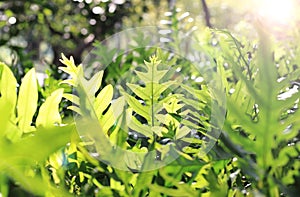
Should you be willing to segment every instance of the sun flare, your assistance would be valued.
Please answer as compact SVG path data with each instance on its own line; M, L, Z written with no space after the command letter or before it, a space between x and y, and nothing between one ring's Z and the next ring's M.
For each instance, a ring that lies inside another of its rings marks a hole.
M292 20L293 16L294 9L293 0L263 0L265 1L261 1L259 13L263 18L274 23L284 24L289 23L290 20Z

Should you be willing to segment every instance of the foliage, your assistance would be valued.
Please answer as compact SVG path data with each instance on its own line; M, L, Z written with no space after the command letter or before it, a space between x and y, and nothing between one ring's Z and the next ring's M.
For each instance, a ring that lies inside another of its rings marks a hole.
M184 140L191 130L182 124L178 117L188 114L188 110L181 110L186 105L179 99L184 98L179 94L175 94L171 92L162 97L163 93L176 83L176 81L159 82L170 71L158 69L161 62L156 56L151 57L149 62L145 62L145 65L135 71L136 75L143 81L143 84L132 84L128 83L127 86L135 96L126 93L123 88L121 91L122 96L111 103L113 90L109 84L99 92L103 71L99 71L89 80L85 79L81 65L75 66L73 59L68 60L63 56L62 62L67 66L60 68L70 74L71 78L64 81L76 89L77 95L66 94L65 97L72 101L75 105L69 107L75 112L83 116L94 117L89 115L94 112L101 129L92 127L92 122L88 123L89 127L82 137L89 139L91 137L101 141L96 142L101 145L97 150L104 159L112 159L111 156L120 158L117 153L107 147L111 146L101 139L106 136L114 144L125 149L145 153L143 157L134 158L129 155L130 161L118 165L112 161L113 166L113 171L106 168L109 167L104 165L99 166L99 162L90 156L83 148L84 145L90 151L95 149L88 148L95 143L85 139L82 145L71 142L72 151L68 150L69 154L69 160L72 164L74 161L73 155L80 160L78 156L83 154L100 172L109 173L109 178L101 179L96 183L92 181L94 177L83 177L86 172L87 168L78 167L82 165L91 165L84 162L77 163L81 180L69 184L78 184L79 188L78 192L81 193L83 188L81 185L87 182L93 182L94 187L102 188L108 184L112 187L105 189L111 193L116 192L112 186L116 182L121 182L121 186L117 188L121 192L121 188L130 186L134 188L127 188L124 194L129 195L139 195L148 193L149 184L153 181L158 181L158 185L153 187L153 195L164 191L160 182L160 173L163 174L163 170L155 170L151 172L141 172L137 177L134 171L144 169L153 169L149 163L147 158L151 155L155 157L163 163L168 154L172 152L172 146L177 145L177 140ZM178 155L181 162L175 161L170 164L177 168L181 169L183 164L188 168L190 167L195 170L194 176L190 177L190 184L192 183L196 175L203 164L202 162L194 161L179 145L178 150L182 156ZM124 114L126 117L127 124L131 132L124 136L122 122ZM195 196L200 194L193 188L182 186L182 191L180 195L187 191ZM122 106L125 107L123 101L124 95L128 106L122 114ZM182 170L177 179L184 177L187 172ZM146 181L149 183L145 185L140 185L137 183ZM127 172L122 172L117 168L131 170ZM119 180L118 176L127 177L133 177ZM99 135L99 132L103 133L99 139L93 135ZM74 172L71 171L67 173L74 178ZM97 133L91 132L95 129L100 130ZM140 137L133 139L137 133ZM146 105L140 105L141 100ZM178 185L174 182L165 184L172 184ZM169 141L167 146L164 141ZM79 126L78 129L85 129ZM77 192L73 188L72 192ZM165 177L171 176L166 174ZM158 151L153 152L153 149ZM145 120L146 122L139 122Z
M1 136L0 143L2 148L0 154L2 162L0 166L1 172L1 193L3 196L14 195L14 189L9 187L9 179L14 180L17 185L22 187L28 191L42 196L46 191L50 194L59 196L68 194L61 189L56 187L49 181L50 177L45 168L45 160L55 151L64 146L68 143L70 134L73 129L72 125L67 126L63 126L61 120L58 110L58 104L62 97L63 89L58 89L51 94L37 112L37 103L38 97L37 82L34 69L30 70L25 76L17 94L16 90L17 86L16 80L11 71L5 64L1 63L0 66L0 104L2 113L1 120ZM35 113L38 113L36 120L33 120ZM50 144L49 139L53 139Z
M6 62L10 66L14 68L13 70L18 82L31 67L37 66L43 71L46 67L53 71L53 74L56 79L62 78L57 68L59 57L62 52L69 55L73 55L76 62L80 62L83 54L90 49L94 40L103 40L107 35L111 35L122 27L122 17L129 16L137 11L130 9L131 5L131 1L120 0L98 1L94 0L88 1L80 1L70 0L64 1L58 0L50 1L32 1L0 1L0 42L1 50L5 50L9 55L5 57L0 57L2 61Z
M195 29L185 13L180 16L178 9L174 8L166 16L169 20L160 32L162 37L169 40L163 46L169 50L164 53L158 46L146 47L154 39L153 35L135 34L131 44L132 52L108 47L97 41L88 66L74 63L81 57L67 58L64 54L60 60L63 66L55 67L56 71L49 71L42 87L38 83L35 69L24 59L20 59L22 68L20 76L17 69L0 62L0 107L2 114L0 118L0 158L0 196L196 196L297 196L299 192L300 174L299 109L299 47L294 43L284 43L271 40L263 25L258 24L256 36L246 37L223 30L212 30L206 29L196 34L191 34ZM32 3L19 2L27 8L34 4L45 10L36 16L39 22L63 15L50 6L63 3L58 1L53 4L44 1ZM189 60L178 55L189 53L179 45L183 43L195 46L193 54L199 55L199 62L204 68L200 69ZM72 2L68 6L78 6L78 10L68 10L73 14L91 9L98 1ZM112 20L118 15L108 14L114 1L99 2L108 12L103 13ZM224 125L214 124L214 118L222 115L222 109L226 110ZM215 79L201 71L214 72L220 76L219 84L209 83ZM219 92L211 90L210 84L225 91L226 103ZM49 24L50 29L66 31L64 24L59 23L54 27ZM210 139L215 145L208 154L204 151ZM78 27L62 33L79 34ZM214 135L212 131L222 129L221 137ZM68 48L73 39L67 40L65 44ZM218 105L221 111L215 111L214 105ZM151 7L149 3L142 1L146 7ZM6 2L0 5L17 5ZM57 79L57 73L64 77ZM125 6L127 2L116 6ZM93 63L97 63L98 67L93 67ZM185 38L190 42L183 42Z
M300 92L286 93L294 87L293 82L299 80L299 69L293 67L289 64L276 66L272 46L267 34L263 30L259 29L260 40L258 51L253 54L249 51L247 56L239 41L230 34L225 32L229 37L227 44L223 43L222 48L224 61L230 66L230 70L235 78L234 86L228 83L227 89L234 88L234 93L228 95L228 111L225 128L231 141L242 148L237 148L240 166L251 178L253 186L258 192L268 196L276 196L281 192L285 193L290 196L295 195L294 191L287 188L296 183L295 177L299 176L299 164L298 160L300 148L298 142L292 143L299 134L299 112L298 107ZM279 52L275 51L275 55Z

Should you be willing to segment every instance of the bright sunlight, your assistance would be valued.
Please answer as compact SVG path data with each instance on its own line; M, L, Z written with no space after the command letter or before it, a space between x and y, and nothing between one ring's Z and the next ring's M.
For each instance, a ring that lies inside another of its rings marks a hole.
M262 1L259 1L260 5L258 6L260 7L259 11L259 15L264 19L273 23L282 24L286 24L290 22L293 18L294 8L294 4L293 0L266 0Z

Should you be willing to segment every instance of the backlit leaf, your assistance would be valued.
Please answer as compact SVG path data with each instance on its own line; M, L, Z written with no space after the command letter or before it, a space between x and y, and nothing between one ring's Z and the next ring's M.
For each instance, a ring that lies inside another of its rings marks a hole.
M63 94L64 89L58 89L51 94L41 106L37 117L36 122L37 127L41 127L39 126L46 127L53 127L55 124L60 125L61 123L61 117L59 111L59 104L61 101Z
M18 121L18 126L21 130L23 132L28 133L26 132L31 132L33 129L31 125L32 124L32 120L37 108L38 94L37 84L37 80L35 70L33 67L25 76L22 81L19 92L17 106Z

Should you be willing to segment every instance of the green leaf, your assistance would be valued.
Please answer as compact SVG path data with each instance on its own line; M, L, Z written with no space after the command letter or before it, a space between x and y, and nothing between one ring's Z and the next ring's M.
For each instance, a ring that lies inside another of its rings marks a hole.
M80 101L78 96L72 94L64 93L63 96L65 98L73 103L77 105L79 105Z
M190 133L191 129L186 126L183 126L179 129L178 130L176 133L176 137L175 135L176 139L180 139L184 137L189 133Z
M3 113L4 116L4 114L13 119L14 121L15 117L15 109L17 98L17 94L16 90L17 82L12 72L9 67L5 65L6 64L0 62L0 91L1 95L0 100L1 103L5 103L6 107L9 110L5 113Z
M127 83L126 85L134 92L137 96L146 101L150 101L153 97L153 100L157 101L162 93L172 85L176 83L173 81L167 81L169 82L161 83L162 84L154 83L146 83L146 87L142 87L139 85ZM152 92L151 93L151 94L148 93Z
M109 105L112 99L113 95L113 89L112 85L108 85L104 87L97 96L94 102L94 108L98 118L99 119L101 118L102 114L104 111Z
M234 74L229 78L235 82L228 81L228 75L224 72L222 77L227 78L228 83L226 89L234 88L235 91L227 95L227 114L224 129L227 133L223 133L221 140L232 152L240 157L238 161L243 171L249 175L256 183L259 190L266 195L275 196L279 196L281 185L286 181L292 184L293 180L297 173L291 171L291 166L295 165L299 152L296 146L289 146L288 144L295 139L299 132L299 111L298 106L299 92L294 94L288 98L283 98L282 94L291 88L290 82L297 79L297 68L292 68L292 64L286 64L287 71L280 70L283 66L274 59L274 52L276 53L269 35L265 32L264 28L260 26L258 30L260 41L258 49L253 58L245 59L248 49L229 33L225 33L229 38L230 46L226 45L226 41L221 45L225 61L231 67L226 69ZM287 61L286 57L283 57L283 61ZM296 71L289 73L289 70L296 70ZM284 75L284 80L281 79Z
M68 106L67 109L71 110L81 115L82 115L81 109L79 107L72 105L74 106Z
M150 109L150 107L148 106L142 105L137 99L130 95L126 93L124 95L129 106L136 112L143 117L144 117L149 123L151 119L149 114L151 114Z
M0 175L0 192L1 196L6 197L8 197L9 193L9 187L8 180L9 182L8 177L5 176L7 175L1 174Z
M113 116L116 121L115 126L115 127L110 135L110 139L113 143L119 145L117 146L124 147L124 149L127 145L126 141L127 139L128 133L123 131L127 129L126 120L126 113L124 108L125 106L125 100L124 96L119 97L119 98L112 101L112 105L111 108L113 112Z
M9 152L1 151L0 156L7 155L7 163L12 158L12 162L16 157L19 157L19 161L25 161L26 163L30 163L34 164L37 161L44 161L49 155L65 145L69 142L71 133L75 129L74 125L59 127L43 128L39 128L33 137L28 137L17 142L13 144L5 144L10 151ZM49 139L53 139L50 142Z
M95 96L96 93L99 89L102 83L102 80L104 71L102 70L93 75L93 77L89 80L87 82L85 87L87 91L88 96L91 97Z
M76 66L72 57L68 60L63 54L61 62L67 66L65 67L60 67L60 69L69 74L72 77L65 82L72 86L76 89L80 96L78 96L71 94L65 94L63 96L75 104L67 108L76 112L81 115L86 116L91 116L91 118L97 117L99 121L101 128L105 134L108 134L109 129L116 123L116 119L110 105L113 95L113 87L110 85L105 86L95 98L95 94L98 92L101 85L104 71L97 72L91 79L87 80L84 75L82 65Z
M76 66L74 60L72 56L68 60L62 53L62 59L59 61L65 65L65 67L60 67L58 68L71 76L71 78L69 79L67 79L61 82L61 83L65 83L75 87L77 87L78 84L84 77L82 65Z
M6 124L2 124L3 131L5 132L7 138L13 142L16 142L20 140L22 136L23 132L16 126L18 125L16 125L10 121L7 121ZM3 109L5 111L4 109L6 108L0 108Z
M128 127L146 136L147 137L152 137L153 133L150 126L145 124L141 124L136 118L137 117L132 116L131 113L132 113L131 110L128 110L127 113L127 120L126 120Z
M195 197L200 195L198 191L197 191L188 184L187 183L183 184L180 184L180 183L175 177L167 175L169 174L165 168L163 168L159 170L159 173L163 178L166 183L171 186L175 186L176 188L176 189L165 187L160 186L156 184L156 185L153 184L149 186L151 189L152 190L165 194L169 196L183 196L181 197L188 196L195 196ZM178 171L174 171L170 173L180 173Z
M13 74L9 68L5 64L1 63L0 64L0 94L1 92L0 101L0 107L2 114L0 117L0 123L1 127L0 136L4 135L10 139L11 141L15 141L19 140L22 134L22 132L17 128L15 124L16 120L15 108L16 104L17 96L16 88L17 84L16 80Z
M36 122L37 127L53 127L55 124L60 125L62 120L61 119L59 111L59 104L61 101L63 95L64 89L58 89L51 94L41 106L37 117Z
M133 191L133 195L131 196L137 197L142 196L146 196L147 190L149 189L147 189L151 184L153 178L157 173L157 171L156 170L152 170L154 171L144 172L140 173L137 178L137 182L135 186Z
M145 88L139 85L135 84L126 83L126 84L133 92L134 93L139 97L143 99L145 99L149 100L150 98L149 99L149 95L146 91Z
M20 87L18 98L17 107L18 121L18 126L22 132L27 133L33 131L33 127L31 126L33 117L36 111L37 107L38 95L37 82L35 70L33 67L25 76Z
M11 143L1 138L0 141L0 147L5 147L8 149L0 149L0 156L1 160L5 160L5 162L0 162L0 171L3 172L16 182L17 182L25 189L38 195L45 196L46 191L57 194L62 194L65 196L69 196L64 190L47 183L41 176L37 174L33 175L28 175L27 171L38 164L36 163L44 162L49 156L51 154L67 144L70 140L71 132L75 129L74 125L63 127L54 127L46 129L39 128L33 135L22 139L15 143Z
M208 92L210 91L204 90L199 90L192 87L188 86L184 84L177 84L183 87L182 88L188 92L192 95L193 95L195 100L200 101L206 103L210 103L211 97L210 93Z
M144 83L145 87L143 87L139 84L135 84L127 83L127 85L134 94L140 98L139 100L133 96L127 93L123 89L121 92L125 97L128 104L133 110L133 111L146 119L148 124L152 126L157 126L157 121L154 116L163 108L163 102L166 102L167 97L162 99L160 98L163 92L168 89L172 85L176 83L171 80L167 82L160 82L169 70L158 70L158 66L162 62L155 56L150 57L150 62L145 62L144 69L145 67L146 72L136 71L135 72L140 79Z
M110 107L105 114L105 115L102 116L99 120L101 126L103 131L106 133L108 133L109 129L114 125L116 121L113 111Z
M157 68L161 61L159 60L158 62L157 57L154 56L150 58L150 62L144 61L145 64L147 69L147 72L145 72L135 71L138 77L144 81L144 83L156 83L158 84L159 82L167 72L167 70L157 70Z
M117 119L123 112L123 111L125 104L125 100L124 96L123 96L119 97L119 98L112 101L112 108L114 116Z

